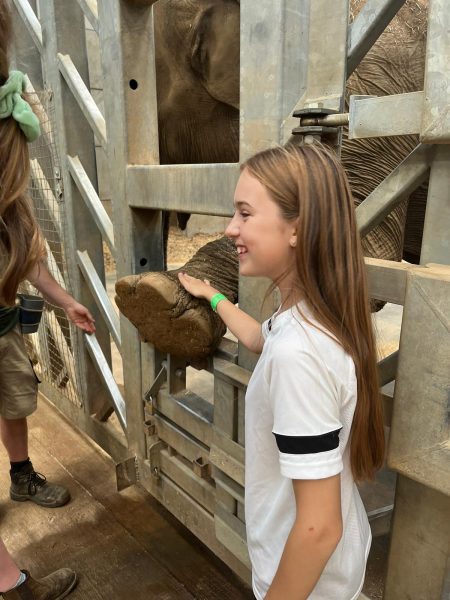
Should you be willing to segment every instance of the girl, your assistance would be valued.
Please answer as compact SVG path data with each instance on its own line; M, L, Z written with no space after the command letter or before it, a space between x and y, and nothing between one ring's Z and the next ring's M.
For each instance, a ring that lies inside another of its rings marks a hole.
M268 277L280 291L281 305L275 314L262 325L230 302L207 282L179 273L180 283L194 296L208 300L234 334L248 349L261 355L249 383L246 398L246 519L248 548L252 564L254 594L258 600L348 600L357 598L361 589L371 540L369 523L354 480L370 479L383 462L384 432L378 388L376 358L364 264L351 194L343 169L332 152L319 145L291 146L268 149L249 159L243 166L235 194L235 213L225 233L236 242L241 275Z

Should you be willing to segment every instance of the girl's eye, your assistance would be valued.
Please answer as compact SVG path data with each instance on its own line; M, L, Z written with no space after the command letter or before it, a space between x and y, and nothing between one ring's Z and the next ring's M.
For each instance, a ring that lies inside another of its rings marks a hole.
M251 213L249 213L245 211L241 211L240 214L243 218L245 218L251 215L249 214Z

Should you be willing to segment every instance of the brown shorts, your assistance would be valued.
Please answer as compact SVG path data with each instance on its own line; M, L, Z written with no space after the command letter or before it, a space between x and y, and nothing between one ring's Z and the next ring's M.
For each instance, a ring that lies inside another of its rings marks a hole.
M16 327L0 338L0 416L9 419L18 419L28 416L35 411L37 403L37 391L38 381L27 354L20 327L16 324Z

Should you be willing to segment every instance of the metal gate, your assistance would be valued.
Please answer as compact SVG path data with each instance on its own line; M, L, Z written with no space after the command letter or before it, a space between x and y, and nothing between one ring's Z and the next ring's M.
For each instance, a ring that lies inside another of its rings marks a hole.
M159 165L157 110L152 9L116 0L40 1L15 0L18 65L28 72L35 89L50 89L54 99L57 138L68 227L64 244L73 293L96 314L97 335L77 335L73 340L82 406L77 406L46 384L42 389L69 418L116 459L120 484L138 481L244 579L249 577L243 508L244 486L243 397L254 360L246 350L226 344L212 357L207 367L214 376L214 398L201 398L186 389L186 361L158 354L151 346L140 344L136 331L125 318L118 318L105 290L103 242L107 244L117 264L117 276L163 268L162 209L231 216L233 191L239 170L239 164ZM450 14L446 0L429 0L425 91L386 98L358 98L350 103L350 115L343 114L345 81L404 2L400 0L369 0L350 27L348 0L335 0L331 12L328 0L283 0L279 2L241 0L241 36L240 161L273 143L286 143L298 121L291 116L294 109L329 108L339 111L338 123L349 123L349 136L366 137L419 132L421 143L356 210L361 231L367 233L430 172L430 181L421 262L449 264L450 201L449 197L450 87L446 65L450 52ZM372 297L405 305L400 350L380 365L383 384L396 379L395 400L385 397L387 414L393 411L388 464L399 473L385 598L447 598L450 590L448 578L450 525L449 424L447 415L450 347L448 288L450 284L450 267L418 267L367 259ZM104 86L104 116L89 93L84 24L85 17L99 36ZM94 151L95 140L104 147L109 165L113 212L112 222L98 199ZM258 317L262 283L255 281L240 284L240 306ZM123 356L124 398L113 378L111 366L111 339ZM329 126L331 118L325 117L320 125Z

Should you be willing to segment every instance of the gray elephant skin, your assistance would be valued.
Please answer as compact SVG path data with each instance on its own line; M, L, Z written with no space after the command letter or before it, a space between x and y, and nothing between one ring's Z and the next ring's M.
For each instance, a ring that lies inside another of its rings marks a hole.
M159 0L154 6L159 138L161 164L235 162L239 161L239 2L232 0ZM116 282L116 303L123 314L137 327L142 340L154 344L160 351L195 359L207 356L215 349L225 331L224 325L204 301L192 298L178 283L175 271L127 276ZM410 0L401 10L347 81L347 95L387 95L423 90L426 31L426 9L419 2ZM344 133L341 156L357 205L419 144L415 135L349 141ZM425 185L418 189L362 240L365 254L372 257L398 261L404 258L410 262L419 262L427 189ZM200 249L182 269L194 276L206 278L235 302L238 294L238 260L232 244L225 237ZM127 0L130 5L147 6L153 2L144 0ZM188 217L181 214L180 225L184 226ZM351 7L357 12L359 3L355 0Z

